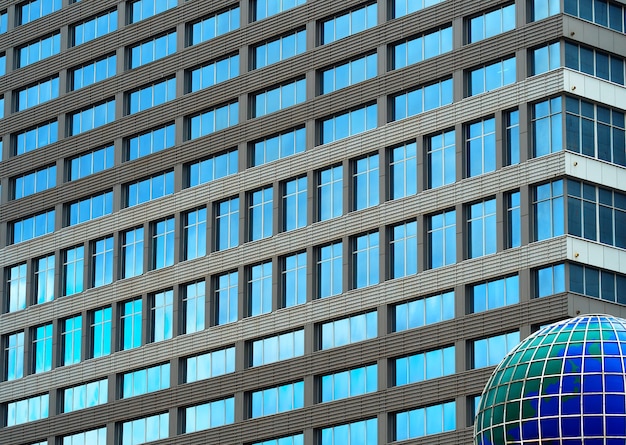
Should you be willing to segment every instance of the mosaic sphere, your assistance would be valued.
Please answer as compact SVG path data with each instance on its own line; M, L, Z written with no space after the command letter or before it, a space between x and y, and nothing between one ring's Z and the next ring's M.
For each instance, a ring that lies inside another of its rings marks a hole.
M525 339L505 357L492 374L481 397L474 426L474 445L626 445L626 395L625 391L626 341L626 320L608 315L584 315L547 326Z

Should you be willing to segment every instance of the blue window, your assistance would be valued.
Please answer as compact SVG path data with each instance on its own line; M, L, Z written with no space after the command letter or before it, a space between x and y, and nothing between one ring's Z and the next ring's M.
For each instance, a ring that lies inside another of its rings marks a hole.
M81 66L70 71L71 87L72 90L77 90L95 83L104 80L113 76L116 74L116 55L112 54L103 58L81 65Z
M520 160L520 140L519 117L519 110L512 110L504 113L505 126L505 164L510 165L519 164Z
M238 124L238 102L229 104L218 107L189 118L189 140L195 139Z
M282 272L281 293L282 300L280 306L283 307L290 307L295 305L304 304L306 301L306 278L307 274L306 261L306 252L285 256L282 260L283 268Z
M283 199L283 230L287 231L306 226L307 222L307 178L303 177L288 181L284 184Z
M194 283L188 284L183 287L183 294L182 298L183 314L182 333L186 334L200 331L205 329L205 314L206 290L205 281L199 281Z
M56 186L56 166L53 165L18 177L14 179L14 199L19 199Z
M254 316L271 312L272 310L272 262L270 261L264 263L249 267L248 294L248 316Z
M508 305L519 303L519 279L518 274L510 277L492 280L470 286L470 293L472 300L472 312L475 313L486 311Z
M55 210L49 210L14 222L9 225L12 235L12 243L15 244L50 233L54 232L55 214Z
M69 205L69 216L68 225L71 226L95 219L112 213L113 197L113 191L109 191L101 194L86 198Z
M375 3L336 16L322 22L322 44L327 44L373 27L377 25L377 4Z
M370 286L379 283L379 232L370 233L355 237L354 241L353 260L353 284L354 288L360 288Z
M568 150L617 164L626 167L626 145L625 116L622 111L605 107L571 97L567 97L565 101L566 105L566 146Z
M73 26L71 31L73 38L73 45L77 46L117 30L117 10L112 10Z
M306 30L302 29L267 41L262 44L253 47L253 68L258 69L281 61L302 53L306 50Z
M184 247L184 259L186 260L200 257L206 255L206 207L184 213L184 225L183 229Z
M562 180L552 182L534 187L533 201L534 217L535 240L539 241L550 238L559 236L564 234L564 218L565 214L564 207L563 184Z
M533 21L537 21L559 13L560 11L560 0L532 0L532 12L531 16Z
M476 42L506 32L515 28L515 5L511 4L474 17L469 20L469 43Z
M428 188L435 188L456 182L456 158L455 135L455 130L449 130L429 136L427 139L428 184Z
M377 108L376 104L371 104L321 120L321 136L320 140L321 144L325 144L376 128L377 124Z
M468 210L468 258L474 258L494 253L496 252L497 225L496 222L496 199L490 199L469 205Z
M121 350L127 350L141 346L142 328L142 301L141 298L125 302L120 305L121 343Z
M0 13L0 34L6 33L8 28L8 18L7 20L8 15L6 10L1 12Z
M323 298L342 293L343 289L342 273L343 269L342 252L342 242L338 242L318 248L318 253L317 274L318 294L319 298Z
M304 445L304 434L298 434L293 436L283 437L279 438L281 439L276 439L268 440L261 442L257 442L251 445Z
M52 56L60 52L60 33L58 32L38 40L18 48L19 55L18 64L18 68L23 67Z
M188 92L194 92L217 84L236 77L239 75L239 56L236 54L207 64L188 72L189 78Z
M235 346L210 352L187 358L186 361L186 369L185 382L189 383L222 375L235 372Z
M399 386L454 374L455 372L455 346L451 346L443 348L429 351L405 357L399 358L395 360L395 385Z
M144 231L143 227L132 229L122 233L122 278L127 278L143 274L143 257L144 235Z
M49 413L49 394L44 394L25 399L6 403L6 426L8 427L47 418Z
M568 42L565 42L565 66L583 73L622 85L625 85L625 74L624 67L625 63L624 59L598 50Z
M173 31L136 45L129 47L130 58L129 67L132 69L163 58L176 52L176 42L177 38L175 30Z
M353 445L376 445L378 442L378 437L377 418L367 419L347 424L339 425L332 427L321 429L321 444L326 445L334 444Z
M254 20L260 20L272 16L300 5L305 4L305 0L254 0L253 4Z
M495 171L496 167L496 145L495 118L491 117L473 123L466 126L466 158L467 166L466 173L468 177L476 176Z
M248 210L249 226L249 240L252 241L272 236L273 230L273 187L270 186L256 191L249 194L249 206Z
M215 250L217 251L235 247L239 244L239 198L232 198L220 202L216 204L216 233Z
M443 404L414 409L409 411L397 413L395 416L396 423L395 440L401 440L452 431L456 429L456 406L454 400Z
M58 125L57 121L53 121L20 132L15 135L16 143L16 156L45 146L55 142L58 140Z
M18 265L12 266L9 269L7 284L8 302L8 311L13 312L25 309L26 307L27 281L27 263L23 263Z
M126 206L130 207L162 197L172 194L174 191L174 171L172 171L163 173L126 185Z
M113 249L114 241L112 236L93 242L92 265L92 287L96 287L111 283L113 280Z
M493 366L499 364L506 354L514 348L520 341L520 332L510 332L512 333L503 334L479 340L473 341L473 369L489 366Z
M395 96L393 96L393 116L392 120L399 120L450 104L452 103L453 97L453 84L452 79L446 79L430 85L423 86Z
M4 76L6 73L6 55L3 53L1 53L0 56L0 76Z
M226 152L220 153L206 159L192 163L188 165L188 186L191 187L208 182L236 173L238 170L238 150L232 150Z
M234 397L218 400L194 406L188 407L185 409L183 433L189 433L225 425L234 423L235 414L235 404Z
M131 3L130 19L130 23L134 23L145 19L168 10L168 9L176 7L178 2L177 0L137 0Z
M563 130L561 98L557 97L537 103L532 106L532 129L533 155L537 157L556 152L561 151L563 147Z
M107 101L87 108L70 114L71 127L70 131L70 135L76 135L93 129L109 123L115 121L115 98Z
M321 384L321 402L325 402L357 396L377 391L377 380L378 376L376 363L373 365L366 366L332 374L324 375L320 378Z
M417 239L417 222L413 221L393 226L391 230L390 250L391 258L391 278L397 278L410 275L417 273L418 262Z
M253 95L251 99L254 105L254 109L252 117L259 117L304 102L306 98L306 79L299 79Z
M304 152L306 148L306 131L304 127L293 129L271 136L265 138L259 141L253 142L253 154L251 162L252 166L257 166L299 153Z
M129 106L128 113L133 114L162 104L168 101L173 100L176 96L176 79L172 78L151 85L130 93L128 94Z
M220 325L237 321L238 317L238 271L221 274L215 278L215 294L216 314L216 324Z
M63 408L62 412L66 413L101 405L107 403L108 391L108 380L106 379L101 380L75 386L63 390Z
M452 27L450 26L430 33L407 39L392 46L393 62L392 69L398 69L411 65L451 51L453 46L452 39Z
M506 203L506 222L507 226L506 235L506 247L509 248L519 247L521 244L521 215L520 192L512 192L505 195Z
M127 160L133 160L174 146L175 142L175 124L171 123L151 130L132 137L127 140Z
M173 334L173 290L168 290L153 294L150 299L151 306L150 311L150 340L153 342L161 341L172 338Z
M101 309L91 312L90 331L90 357L95 358L105 356L110 354L111 350L111 307Z
M353 182L354 204L354 210L359 210L373 206L378 205L379 201L379 166L378 164L379 158L378 154L375 154L356 160L354 164Z
M626 18L625 7L618 3L610 2L601 0L597 0L592 3L585 0L566 0L565 5L564 12L588 21L591 21L596 24L620 32L625 32L624 19Z
M556 43L547 44L531 50L531 75L537 75L561 67L561 59L560 42L554 42Z
M169 412L151 416L122 423L122 445L139 445L151 441L167 438L169 435Z
M62 332L61 336L62 352L62 364L65 366L81 362L82 332L82 315L77 316L65 319L62 323Z
M397 199L411 195L417 194L417 168L416 143L412 142L390 149L390 173L391 177L389 186L391 199Z
M305 355L304 354L304 330L298 330L258 340L252 341L252 366L258 366Z
M536 281L536 297L543 297L565 292L565 264L558 264L537 269L535 273ZM569 281L576 280L572 276ZM576 286L570 286L571 288Z
M417 11L442 2L443 0L394 0L392 14L393 18L398 18Z
M95 150L71 159L69 167L69 176L70 180L76 180L99 172L112 167L114 163L114 145Z
M54 300L55 280L55 255L50 255L36 260L35 280L36 294L36 304L40 304Z
M17 91L17 101L16 108L18 112L26 109L51 100L58 97L59 93L59 78L57 76L29 87L24 88Z
M515 56L507 59L502 60L471 70L468 74L468 90L467 95L471 96L486 92L514 83L516 79L516 61Z
M344 63L322 71L320 75L321 85L321 94L326 94L366 80L377 76L377 54L371 54L366 56Z
M323 170L318 173L318 218L321 221L340 216L343 214L343 167L340 165Z
M395 321L394 330L396 332L419 327L447 320L454 318L454 306L455 302L454 291L448 292L396 305L395 308Z
M152 223L152 230L151 269L157 269L173 265L174 264L175 246L175 221L173 217L165 219Z
M626 301L626 276L620 274L616 274L609 271L597 269L592 267L572 263L569 265L570 287L569 291L615 303L624 304ZM558 286L563 286L562 282L558 283L554 282ZM563 291L555 289L553 291Z
M84 247L83 245L67 249L65 249L63 257L63 295L67 296L82 292L84 287Z
M209 40L218 36L239 28L240 24L240 10L238 6L226 11L214 14L191 25L190 45L194 45Z
M373 311L367 313L345 318L322 324L321 329L321 349L324 350L366 340L372 339L377 337L377 312Z
M71 435L63 436L63 445L73 445L89 443L91 445L106 445L107 427L87 431Z
M432 269L456 263L456 210L451 210L427 217L428 224L429 266Z
M4 361L5 361L3 377L7 381L18 379L23 377L24 373L24 356L25 352L24 347L24 331L7 335L4 345Z
M40 326L33 329L33 338L32 342L33 358L33 372L36 373L46 372L52 369L52 358L53 336L53 326L51 323L46 325Z
M122 375L122 398L125 399L129 397L133 397L138 396L170 387L170 363L164 363L166 364L154 366L136 371L127 372Z
M303 408L304 404L304 381L288 384L253 392L251 394L251 418L255 418L293 410Z

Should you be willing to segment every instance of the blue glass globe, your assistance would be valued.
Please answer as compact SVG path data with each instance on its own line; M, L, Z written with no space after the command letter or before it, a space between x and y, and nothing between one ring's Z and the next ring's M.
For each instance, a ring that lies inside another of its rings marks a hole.
M474 445L626 445L626 395L625 391L626 341L626 320L608 315L585 315L546 326L527 338L509 353L495 369L482 394L474 426Z

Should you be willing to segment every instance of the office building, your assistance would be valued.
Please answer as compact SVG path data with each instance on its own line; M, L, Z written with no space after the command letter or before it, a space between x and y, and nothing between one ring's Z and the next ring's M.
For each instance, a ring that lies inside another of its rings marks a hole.
M411 443L470 444L477 397L505 352L542 325L589 311L622 315L626 299L625 2L619 1L303 0L5 0L0 7L0 268L2 272L0 328L0 444L123 445L143 443L256 445L373 444L412 439Z

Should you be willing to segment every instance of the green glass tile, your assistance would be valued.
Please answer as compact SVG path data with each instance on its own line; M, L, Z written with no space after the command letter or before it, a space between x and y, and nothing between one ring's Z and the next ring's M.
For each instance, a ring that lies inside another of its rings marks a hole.
M559 359L551 359L546 362L545 371L544 370L544 375L552 375L561 374L562 372L563 365L563 361Z
M552 333L545 336L542 341L541 344L551 344L554 342L554 338L555 340L557 334L556 333Z
M599 340L601 339L600 332L599 330L590 330L587 332L586 339L588 341L594 341Z
M602 355L601 344L600 342L590 343L592 342L586 344L586 355L598 356Z
M530 347L534 347L538 346L541 342L542 338L541 336L536 336L530 341L529 345ZM523 344L526 342L522 343Z
M562 332L558 334L555 342L558 343L567 343L569 339L570 335L570 333L568 332Z
M541 385L541 381L540 377L535 379L530 379L525 382L523 393L524 397L534 396L538 396Z
M508 400L513 400L520 399L522 391L524 384L523 382L515 382L510 384L508 394Z
M487 408L485 411L484 409L483 416L484 414L482 426L483 428L487 428L491 426L492 425L491 418L491 413L492 409L491 408Z
M531 360L535 352L535 349L527 349L523 352L521 360L523 362L527 362Z
M512 354L509 366L512 366L518 363L522 355L522 351L518 351L513 354Z
M558 344L560 345L553 345L551 348L549 356L552 357L564 356L567 345L563 344Z
M498 428L494 428L492 432L492 436L493 444L501 444L505 443L504 435L504 431L502 427L496 427Z
M560 385L560 377L546 377L542 379L541 392L543 394L555 394L559 393Z
M503 371L502 378L501 382L508 382L510 381L513 374L515 368L512 366L510 366Z
M520 404L519 400L514 402L510 402L506 404L505 411L505 417L506 421L510 421L517 420L520 418Z
M487 406L491 406L493 403L495 396L496 391L494 387L490 387L490 388L485 398L486 402L485 403Z
M614 341L612 340L617 340L616 332L611 329L612 330L603 329L602 332L602 339L605 340L609 340Z
M585 339L585 332L583 331L574 331L571 336L570 341L570 342L579 341L584 341Z
M525 378L526 376L526 372L528 365L524 363L520 363L520 364L516 366L513 376L513 380L521 380Z
M550 350L550 346L540 346L536 351L534 356L534 360L536 360L546 358ZM557 346L564 349L564 345L562 345Z
M522 401L522 419L527 419L536 417L537 413L538 399L527 399Z
M497 391L495 399L495 404L501 403L505 402L505 401L507 397L507 392L508 386L499 386L497 390Z
M500 404L495 406L492 411L493 418L492 419L493 424L498 424L503 422L504 416L504 404Z
M528 371L527 377L537 377L542 375L544 366L544 361L535 361L537 362L532 362Z

